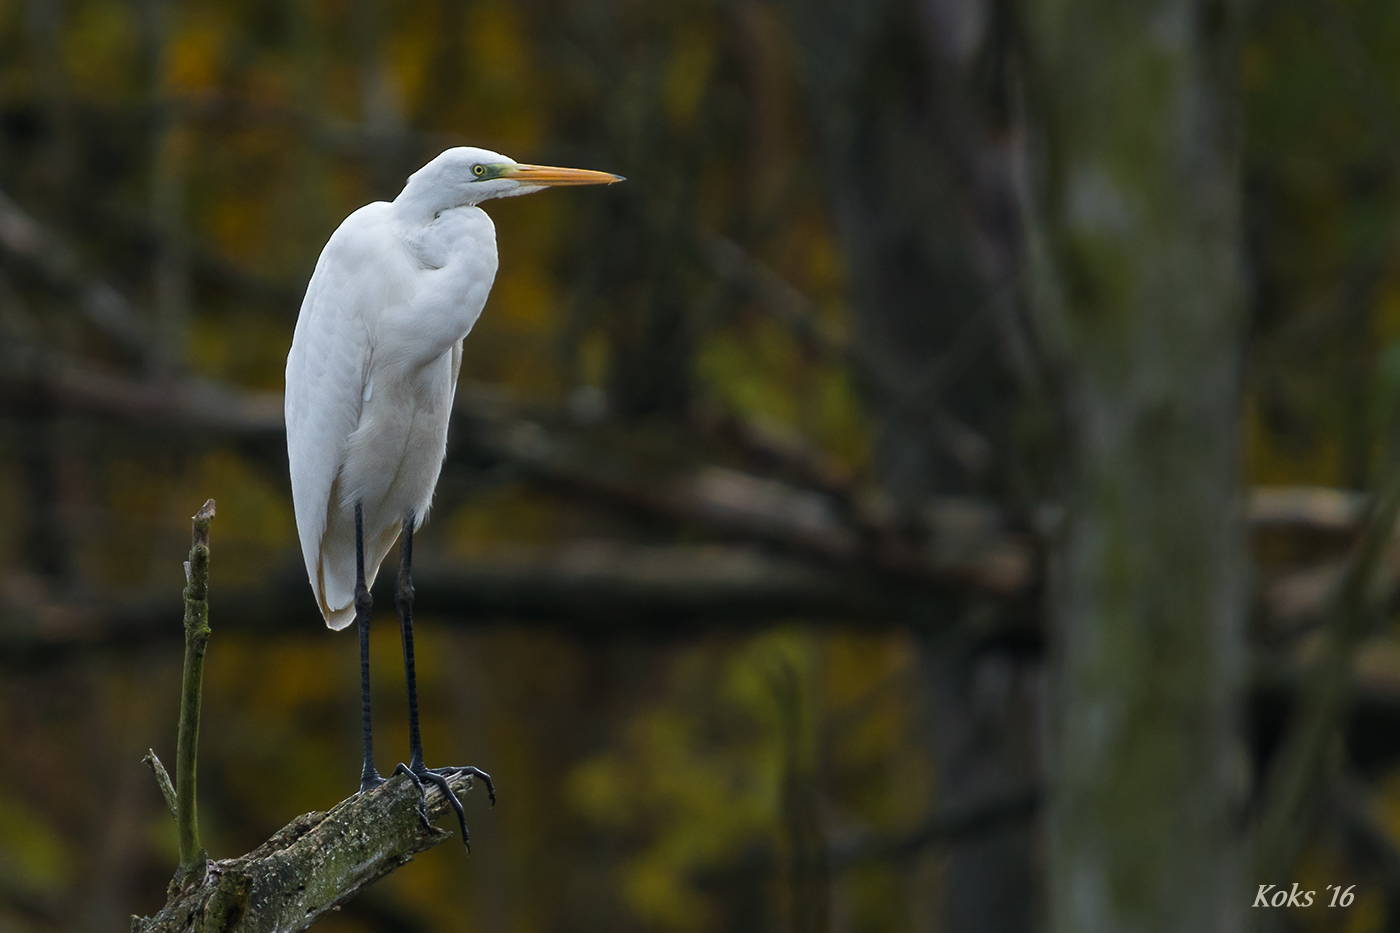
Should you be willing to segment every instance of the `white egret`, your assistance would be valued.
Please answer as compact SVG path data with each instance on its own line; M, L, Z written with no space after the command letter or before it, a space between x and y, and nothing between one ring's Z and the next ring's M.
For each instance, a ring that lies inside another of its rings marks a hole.
M548 186L609 184L623 179L609 173L523 164L482 148L448 149L412 175L393 202L374 202L355 211L337 228L322 251L304 296L286 366L285 418L296 521L309 578L327 626L338 631L357 621L360 639L364 756L360 792L384 783L373 763L370 712L368 638L371 603L368 587L397 536L403 532L397 593L409 700L410 760L396 769L407 774L426 798L425 782L436 784L449 797L468 840L462 807L445 778L467 772L482 778L494 803L494 789L488 775L474 767L428 769L422 760L413 654L411 562L413 533L426 517L445 454L448 423L465 339L480 315L498 268L494 224L478 204L489 199L528 194Z

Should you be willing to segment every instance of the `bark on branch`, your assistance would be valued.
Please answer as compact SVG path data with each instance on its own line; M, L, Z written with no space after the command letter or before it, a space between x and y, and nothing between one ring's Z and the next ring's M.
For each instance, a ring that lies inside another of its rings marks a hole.
M406 776L397 775L375 790L346 799L328 812L314 812L298 817L253 851L234 859L210 860L202 876L172 894L166 905L152 917L132 917L131 933L292 933L308 928L321 916L340 907L362 889L412 860L414 856L452 837L451 833L423 822L415 809L420 794ZM449 804L435 787L428 794L427 811L430 822L446 814ZM474 784L469 774L448 779L459 797Z
M184 593L184 625L186 646L182 686L182 696L177 748L176 803L176 819L179 835L181 877L187 878L202 872L208 857L199 840L196 800L196 771L204 660L211 631L208 624L209 526L215 514L215 500L209 499L192 519L192 547L185 568L187 583Z

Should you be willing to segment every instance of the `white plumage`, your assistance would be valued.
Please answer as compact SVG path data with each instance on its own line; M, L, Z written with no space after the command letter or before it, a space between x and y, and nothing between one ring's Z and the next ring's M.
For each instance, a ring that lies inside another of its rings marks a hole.
M480 315L498 268L494 224L476 204L487 199L530 193L548 185L610 183L621 179L605 173L524 165L489 150L464 147L447 150L411 176L401 194L391 203L375 202L352 213L331 236L316 265L301 308L286 368L285 416L295 515L308 575L327 625L340 630L355 620L355 504L363 506L365 580L370 584L411 509L418 526L427 514L445 453L448 422L462 356L462 343Z

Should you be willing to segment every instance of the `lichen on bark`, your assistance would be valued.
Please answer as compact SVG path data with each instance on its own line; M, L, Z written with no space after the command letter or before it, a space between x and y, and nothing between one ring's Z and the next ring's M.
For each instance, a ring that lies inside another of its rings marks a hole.
M416 807L420 792L406 776L398 775L374 790L345 799L329 811L300 815L258 848L238 858L208 861L203 875L172 895L166 905L152 917L132 917L131 933L290 933L306 929L320 917L344 904L359 891L412 860L415 855L451 838L452 834L420 820ZM429 790L427 812L431 822L449 811L447 799L435 788ZM463 795L472 787L473 779L465 774L448 779L456 794Z
M1238 58L1241 4L1232 0L1034 0L1024 5L1029 104L1039 129L1029 169L1028 227L1035 316L1061 387L1064 522L1052 543L1051 606L1055 625L1048 832L1050 930L1062 933L1223 931L1240 928L1240 745L1236 719L1243 677L1244 551L1239 516L1239 413L1245 315L1240 219Z

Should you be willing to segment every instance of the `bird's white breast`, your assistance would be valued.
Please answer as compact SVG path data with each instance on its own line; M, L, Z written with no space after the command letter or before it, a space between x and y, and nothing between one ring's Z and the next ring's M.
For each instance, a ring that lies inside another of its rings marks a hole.
M403 314L385 319L384 343L400 346L422 363L464 339L479 317L494 280L498 265L494 225L485 212L473 206L445 211L427 225L403 230L405 252L412 266L413 300Z

